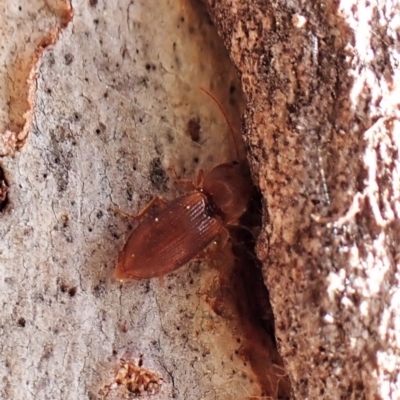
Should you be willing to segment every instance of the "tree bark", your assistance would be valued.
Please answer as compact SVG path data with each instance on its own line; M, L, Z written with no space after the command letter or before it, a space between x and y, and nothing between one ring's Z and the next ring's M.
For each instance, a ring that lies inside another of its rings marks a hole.
M207 0L209 11L239 72L247 103L245 115L245 138L249 151L248 155L254 176L264 197L264 225L258 248L274 312L278 345L291 381L293 399L377 399L400 398L400 274L400 193L399 56L398 17L400 9L399 3L346 1L338 2L262 1Z
M219 285L220 273L205 262L194 262L160 279L120 283L113 276L119 253L136 224L113 211L112 206L134 215L155 196L162 196L167 201L181 195L174 183L172 168L183 178L193 179L200 169L208 170L236 157L227 122L213 102L197 86L206 87L218 100L238 132L243 105L237 74L202 2L76 0L71 6L63 1L33 0L20 5L10 0L2 2L0 15L1 55L5 61L1 73L0 153L4 177L0 172L0 398L13 400L44 399L122 399L142 395L156 399L209 400L245 399L264 395L259 381L268 382L270 377L256 375L251 361L244 356L256 352L282 374L278 355L266 347L249 346L249 339L237 316L209 290ZM230 295L234 290L227 284L222 291Z

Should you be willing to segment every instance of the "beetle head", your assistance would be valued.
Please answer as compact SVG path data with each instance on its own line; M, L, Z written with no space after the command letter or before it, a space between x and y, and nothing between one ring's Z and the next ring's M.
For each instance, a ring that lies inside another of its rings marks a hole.
M234 162L221 164L217 166L205 175L202 185L202 189L212 203L213 207L220 213L224 223L231 223L238 220L245 211L251 196L252 182L249 173L244 173L243 166L236 161Z

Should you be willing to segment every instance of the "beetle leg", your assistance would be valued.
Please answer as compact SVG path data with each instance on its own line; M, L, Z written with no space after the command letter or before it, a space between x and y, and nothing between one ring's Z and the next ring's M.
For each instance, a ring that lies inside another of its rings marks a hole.
M143 216L149 212L151 208L153 208L156 204L159 208L164 207L167 203L165 200L160 197L154 197L138 214L134 215L127 213L113 206L110 207L112 210L121 214L128 218L138 220L142 218Z
M179 178L176 172L175 168L173 164L171 164L171 167L174 174L175 182L176 184L181 185L188 191L192 191L196 189L196 187L191 180L187 179L183 179Z
M220 242L219 247L222 249L224 249L230 237L229 231L224 227L221 227L220 234Z
M204 250L202 251L195 256L192 260L193 261L201 261L205 259L208 255L208 251L206 250Z
M159 197L155 197L135 216L132 218L136 219L140 219L146 214L150 211L150 209L154 207L154 205L156 205L160 208L164 207L168 204L167 203L163 198Z
M196 188L192 181L188 179L177 179L175 180L176 184L181 185L188 191L194 191Z
M196 187L198 188L202 188L204 180L204 171L201 169L200 169L197 176L196 181Z
M240 224L238 220L236 219L234 220L229 221L224 225L228 226L235 227L242 229L246 231L251 235L254 240L257 236L254 231L250 228L244 225Z
M213 253L219 249L224 249L228 242L231 236L230 237L229 231L224 227L222 225L218 234L219 239L213 241L207 248L196 255L192 260L201 260L205 258L210 254L208 253Z

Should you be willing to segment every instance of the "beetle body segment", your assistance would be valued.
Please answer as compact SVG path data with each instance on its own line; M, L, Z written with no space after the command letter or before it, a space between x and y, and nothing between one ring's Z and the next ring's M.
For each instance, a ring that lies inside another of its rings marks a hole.
M219 164L206 174L201 186L204 193L206 193L210 202L214 205L224 224L231 224L237 222L246 210L249 200L252 188L252 183L249 171L246 171L241 163L235 162Z
M206 195L197 190L177 198L167 204L165 208L158 210L147 217L131 234L119 256L115 277L120 280L145 279L163 275L176 269L188 262L208 246L218 234L223 226L220 218L214 213Z

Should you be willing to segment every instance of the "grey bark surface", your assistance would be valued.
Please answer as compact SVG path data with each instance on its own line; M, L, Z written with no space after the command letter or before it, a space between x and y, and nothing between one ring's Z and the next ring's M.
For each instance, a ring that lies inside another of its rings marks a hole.
M249 158L257 183L263 192L265 213L263 234L259 241L259 256L263 259L265 281L269 289L275 317L278 345L292 383L293 399L400 399L400 194L399 55L398 18L400 7L396 2L329 1L325 2L282 1L262 2L247 2L232 0L207 0L210 13L240 74L247 102L245 117L245 136L249 149Z
M237 74L202 5L195 2L153 1L74 1L70 11L64 2L31 2L18 4L10 0L1 4L5 12L0 14L3 39L9 46L1 50L5 61L2 71L2 102L0 147L8 192L8 203L0 216L0 397L4 399L95 399L132 398L132 394L124 384L127 372L146 377L138 389L141 394L156 399L244 399L261 392L250 366L238 353L240 338L224 318L217 315L204 300L204 293L216 279L216 271L203 263L193 263L161 279L120 284L112 276L119 252L135 224L110 210L111 205L135 214L156 194L169 200L178 194L169 171L173 165L180 176L193 179L199 168L207 169L234 158L229 130L223 117L213 102L198 90L198 85L207 88L219 99L234 126L238 126L242 109ZM25 71L19 78L20 89L14 85L13 71L18 71L17 55L24 59ZM190 120L199 123L199 142L193 141L187 131ZM151 386L144 381L154 379Z

